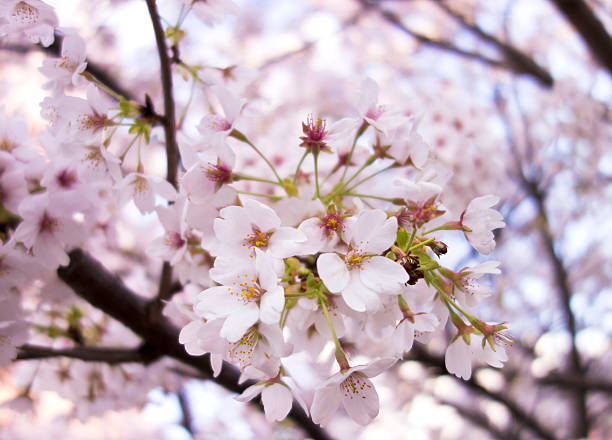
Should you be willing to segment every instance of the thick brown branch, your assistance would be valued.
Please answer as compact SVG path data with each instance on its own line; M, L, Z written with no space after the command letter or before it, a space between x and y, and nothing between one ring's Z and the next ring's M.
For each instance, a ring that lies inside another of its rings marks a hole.
M219 376L214 379L211 368L208 355L197 357L191 356L185 352L184 348L178 341L179 330L166 320L153 322L148 319L149 302L128 289L119 278L108 271L96 260L78 248L69 253L70 261L69 265L58 269L58 275L75 293L94 306L116 319L142 338L145 343L153 347L157 352L175 359L198 370L205 377L231 391L240 393L253 383L247 382L239 385L238 381L240 374L238 370L229 364L225 364ZM294 401L289 417L314 439L329 440L330 436L318 426L314 424L300 406Z
M159 358L159 354L146 345L136 348L83 347L77 347L66 349L55 349L48 347L33 345L23 345L18 348L17 360L25 360L40 359L56 357L65 357L79 359L88 362L103 362L108 364L131 363L129 362L142 363L149 363Z
M581 36L589 48L594 58L612 74L612 38L604 26L586 2L582 0L550 0L573 26Z

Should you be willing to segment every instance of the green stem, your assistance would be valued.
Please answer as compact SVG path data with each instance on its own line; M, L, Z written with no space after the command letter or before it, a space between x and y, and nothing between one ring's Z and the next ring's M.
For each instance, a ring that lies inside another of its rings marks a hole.
M357 141L367 128L369 126L368 122L364 120L357 132L353 141L351 149L347 158L343 172L340 181L344 181L347 172L356 146Z
M340 355L342 357L346 358L346 357L337 337L326 305L324 299L320 298L319 302L323 310L329 325L330 329L336 349L336 356Z
M372 156L346 181L342 187L342 189L348 186L363 170L373 163L376 158L376 156Z
M264 161L272 171L276 178L280 186L284 186L282 180L278 174L274 166L256 146L242 133L234 128L229 135L245 143L251 147Z
M294 176L293 180L293 184L296 185L300 169L303 162L310 151L307 149L306 149L297 166Z
M234 174L234 176L236 180L240 180L255 181L265 183L276 185L280 185L279 182L268 179L260 178L258 177L241 174Z
M413 242L416 235L416 230L417 230L415 226L413 226L413 229L409 240L407 246L407 248L411 247Z
M408 248L407 251L408 253L421 247L425 246L430 243L436 240L434 239L436 238L431 238L421 242L420 242Z
M395 199L388 198L380 196L371 195L354 193L347 192L349 193L344 193L341 195L351 196L356 197L373 199L385 201L389 202L393 202Z
M90 73L85 71L80 74L80 75L84 77L89 81L94 83L99 87L119 101L120 100L125 98L110 88L105 84Z
M313 200L319 198L320 198L319 187L318 166L318 152L314 153L313 151L314 166L315 178L315 195L313 196Z
M126 147L123 152L119 155L119 159L122 163L126 155L133 145L138 139L141 135L139 134L135 136Z
M399 166L395 163L392 164L379 170L364 178L359 181L354 185L347 190L349 192L353 190L359 186L363 183L380 174L392 168Z
M270 194L252 192L244 191L235 191L240 194L255 196L258 197L263 197L272 199L277 201L283 198L284 197Z

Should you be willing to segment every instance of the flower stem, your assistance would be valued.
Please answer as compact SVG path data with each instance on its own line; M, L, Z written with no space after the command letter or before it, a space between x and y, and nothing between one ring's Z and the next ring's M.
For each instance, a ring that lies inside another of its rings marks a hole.
M408 248L407 251L408 253L421 247L425 246L430 243L436 240L434 239L436 238L431 238L424 241L418 243Z
M347 172L356 146L357 141L367 128L369 126L368 122L364 120L357 132L353 141L351 149L347 157L344 169L340 181L344 181Z
M342 194L343 195L355 197L366 198L380 200L389 202L393 202L395 199L372 195L364 194L352 193L349 192Z
M318 152L313 152L314 165L315 179L315 195L313 196L313 200L319 198L320 198L319 187L318 166Z
M252 176L241 174L234 174L235 179L238 180L256 181L259 182L271 184L280 186L279 182L273 180Z
M328 322L335 346L336 350L336 358L340 364L341 368L345 368L345 365L348 365L348 361L346 360L346 356L344 352L336 335L334 327L326 305L326 300L321 292L319 299L319 302L323 310L325 315Z
M390 165L379 170L360 180L354 185L347 190L349 192L361 185L363 183L380 174L392 168L398 167L398 163L394 163Z
M255 196L258 197L263 197L272 199L276 201L277 201L283 198L284 197L270 194L252 192L244 191L235 191L240 194Z
M245 143L251 147L264 161L272 171L276 178L280 186L284 186L281 179L276 170L274 166L258 148L242 133L234 128L230 133L230 136L235 138Z
M293 184L296 185L300 169L301 169L302 164L309 152L308 148L304 153L299 162L296 169L293 180Z

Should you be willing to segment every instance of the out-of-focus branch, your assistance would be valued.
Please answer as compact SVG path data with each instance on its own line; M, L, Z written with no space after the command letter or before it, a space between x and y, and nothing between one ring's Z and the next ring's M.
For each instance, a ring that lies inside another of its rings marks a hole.
M448 375L456 379L458 383L462 384L470 389L477 394L495 401L503 405L512 415L514 423L529 429L543 439L548 440L556 440L555 435L535 418L529 414L507 395L489 390L481 385L472 377L467 382L448 373L446 369L443 357L434 355L417 345L415 345L405 358L407 360L414 360L437 369L439 374Z
M539 66L533 60L516 49L507 45L507 52L504 52L502 47L505 43L500 42L493 37L485 34L489 38L497 42L497 46L502 52L504 56L503 60L494 59L480 53L467 50L456 46L449 41L432 38L411 29L404 25L400 17L394 12L381 8L376 1L370 0L358 0L364 8L376 9L385 20L403 32L411 36L423 44L476 61L483 63L489 66L506 69L518 74L523 74L531 76L547 87L552 86L553 80L549 73ZM488 42L492 42L488 38Z
M164 127L167 165L167 172L166 177L167 181L177 188L177 178L179 159L178 147L176 135L175 105L173 95L173 89L171 67L171 62L168 55L168 50L165 39L165 34L162 27L155 0L146 0L147 6L153 27L159 56L164 105ZM152 303L149 312L149 318L152 320L159 320L163 306L163 301L168 300L172 294L172 268L168 262L164 262L160 278L158 295L156 301Z
M582 0L550 0L572 25L580 35L589 48L594 58L612 74L612 38L601 21L598 18L586 2Z
M193 426L193 419L191 411L190 403L188 397L187 392L184 386L181 387L177 393L177 397L182 414L181 425L189 432L192 437L195 433Z
M224 365L218 377L213 377L208 354L198 357L190 356L178 342L179 330L166 320L149 321L149 302L126 287L119 278L112 274L96 260L78 248L69 253L70 261L69 265L58 269L58 275L75 293L95 307L116 319L142 338L145 343L151 346L159 353L177 360L198 370L203 376L229 390L240 394L253 382L238 384L240 373L236 368L228 364ZM330 436L317 425L313 423L298 403L294 402L289 417L311 437L316 440L331 440Z
M433 0L437 5L460 23L464 27L483 40L491 44L499 50L503 56L503 58L509 68L520 74L527 74L537 79L543 84L549 87L553 85L554 81L550 73L545 69L536 63L533 59L512 46L487 33L476 24L472 22L466 17L450 7L445 0Z
M587 377L555 374L539 379L539 382L545 385L551 385L569 388L575 388L587 390L595 392L600 392L612 394L612 383L603 380L591 379Z
M454 408L460 416L488 432L494 437L501 440L513 440L513 436L506 433L492 424L485 415L478 411L474 411L466 407L453 402L442 399L437 399L441 404L450 406Z
M537 214L536 225L555 275L555 281L566 327L571 336L570 366L569 371L576 376L582 376L584 372L576 343L576 335L577 331L575 318L570 306L570 302L572 294L568 274L564 266L562 259L556 252L554 238L552 234L545 204L545 192L541 188L537 177L528 177L524 170L524 165L516 146L504 104L498 94L496 101L500 115L505 125L510 151L514 158L517 176L525 193L535 201L537 208ZM574 403L577 420L574 433L576 437L588 437L589 421L587 407L587 388L574 388ZM522 115L523 125L528 123L526 117ZM529 130L526 124L525 131L528 137ZM543 173L531 173L539 176ZM526 139L526 143L530 143L530 139Z
M159 358L160 355L150 346L144 344L139 347L135 348L88 347L84 346L65 349L55 349L48 347L33 345L25 345L18 347L18 351L17 360L25 360L42 359L56 357L65 357L77 359L89 362L103 362L109 364L130 363L130 362L147 364Z

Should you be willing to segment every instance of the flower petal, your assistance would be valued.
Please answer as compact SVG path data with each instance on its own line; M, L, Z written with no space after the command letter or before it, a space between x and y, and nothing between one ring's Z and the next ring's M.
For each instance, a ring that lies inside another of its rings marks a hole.
M343 405L349 416L357 423L363 426L367 425L379 413L379 399L373 383L369 379L358 374L352 374L340 385L343 392Z
M349 272L343 260L336 253L326 253L319 256L317 260L317 270L322 281L330 292L337 293L343 290L349 282Z
M369 288L381 293L399 294L402 285L408 281L409 277L407 273L401 265L387 258L380 256L373 256L364 263L363 268L359 273L362 283Z
M278 384L273 384L264 388L261 399L264 406L265 415L268 421L270 422L283 420L289 412L292 406L293 399L291 391L286 386L276 383Z
M339 386L332 386L330 387L320 388L316 390L310 412L312 421L322 426L326 425L331 419L338 407L340 403L342 396Z

